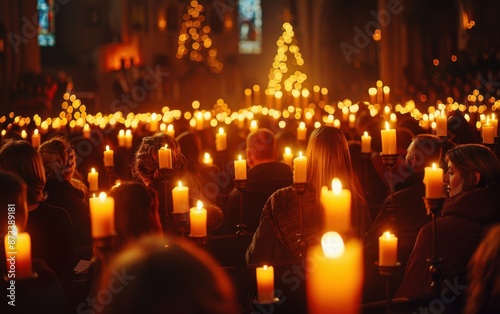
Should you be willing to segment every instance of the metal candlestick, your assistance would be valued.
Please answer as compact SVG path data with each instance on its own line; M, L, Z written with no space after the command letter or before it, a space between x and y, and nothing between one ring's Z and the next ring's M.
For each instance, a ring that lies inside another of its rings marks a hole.
M243 218L243 191L246 189L247 179L235 179L234 182L235 183L235 187L240 193L240 221L238 225L236 226L237 228L236 235L240 237L246 236L247 232L247 227L245 223L244 225Z
M160 178L164 185L164 194L165 209L166 216L168 216L168 212L169 196L168 198L169 193L170 193L168 184L170 181L172 177L173 173L173 169L165 168L159 168L158 171Z
M381 160L382 158L383 163L387 168L389 172L389 181L390 193L391 204L394 204L393 201L394 188L393 181L392 169L396 163L397 162L398 154L380 154Z
M384 279L385 283L386 301L387 299L386 308L386 313L388 314L392 311L391 310L392 297L390 293L390 282L391 278L393 278L399 275L401 267L401 263L397 261L396 265L390 266L382 266L377 262L375 263L378 267L379 269L379 273Z
M300 232L296 235L298 239L297 242L299 246L299 256L301 257L305 257L307 250L307 242L303 237L303 196L306 190L307 184L306 182L294 182L293 185L295 192L299 195L300 209L300 214L299 212L300 218Z
M427 210L427 214L431 214L432 216L432 256L427 260L430 264L429 270L432 280L431 286L434 288L436 296L440 296L440 288L444 273L444 262L442 258L438 257L437 248L437 231L436 216L443 206L444 202L444 198L430 198L424 197L424 202Z

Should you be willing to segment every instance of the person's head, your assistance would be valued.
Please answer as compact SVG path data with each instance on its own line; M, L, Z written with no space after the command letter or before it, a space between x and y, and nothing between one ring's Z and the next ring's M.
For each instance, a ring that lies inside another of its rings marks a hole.
M27 187L20 177L12 173L0 171L0 218L0 235L8 234L9 226L12 227L12 222L16 225L18 232L23 232L27 222L28 213L27 200Z
M259 164L263 163L276 161L277 157L276 142L274 134L267 128L261 128L251 133L247 136L246 143L246 152L247 160L249 167L252 167Z
M49 140L41 144L38 150L43 162L47 180L71 181L76 167L76 160L74 151L66 140L60 136Z
M210 314L238 314L238 308L234 294L234 289L227 275L214 259L207 253L193 244L181 238L165 238L161 236L150 236L133 243L113 259L108 270L103 275L101 281L101 289L108 289L112 285L123 284L120 292L113 295L109 303L104 307L103 312L108 314L129 313L166 313L193 314L201 313ZM121 275L123 281L118 282L115 277L117 273L127 275Z
M110 190L109 195L114 198L115 206L115 226L119 242L121 246L146 234L160 233L162 229L158 211L158 201L156 192L141 183L131 182L125 182L114 187Z
M45 172L42 160L35 148L27 142L23 140L19 141L7 141L0 149L0 169L14 173L20 176L27 185L28 190L28 194L27 196L29 205L37 204L44 200L45 196L43 192L46 182Z
M181 151L180 145L178 143L175 139L163 133L159 132L151 136L144 137L135 154L131 165L132 173L136 178L140 179L147 185L148 185L155 180L160 180L159 171L158 150L166 145L172 152L172 162L173 170L178 176L183 171L186 160Z
M500 263L500 223L491 228L476 250L469 263L469 270L468 275L470 282L467 292L467 300L464 313L468 314L485 313L498 313L500 306L500 269L498 266Z
M427 134L421 134L414 137L407 149L406 162L407 167L414 172L418 172L423 171L425 167L432 166L433 163L440 164L441 157L442 153L442 145L440 141L439 137L433 135Z
M479 144L465 144L454 147L446 153L445 160L448 166L448 170L443 179L446 184L450 196L456 195L464 191L470 190L474 188L484 187L491 183L500 181L500 162L494 153L488 148Z
M200 157L202 146L200 137L194 132L187 131L180 134L176 139L180 146L182 153L186 158L186 167L190 170L194 170L200 162Z

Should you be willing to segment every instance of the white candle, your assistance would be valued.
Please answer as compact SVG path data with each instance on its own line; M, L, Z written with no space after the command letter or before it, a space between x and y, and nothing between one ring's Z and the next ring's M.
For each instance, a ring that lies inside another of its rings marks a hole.
M104 166L106 167L110 167L114 166L114 151L109 148L109 145L106 145L106 149L104 152Z
M447 120L446 115L442 115L444 114L440 115L436 118L436 135L439 136L447 136Z
M307 158L306 156L302 156L302 152L299 152L299 157L294 158L293 161L293 181L296 183L303 183L307 182Z
M120 147L124 147L126 146L125 141L125 132L122 128L122 130L120 130L117 137L118 139L118 146Z
M487 123L482 126L482 136L483 144L494 144L494 126L489 123L489 119L488 118Z
M244 159L242 159L241 155L239 155L237 160L234 161L235 173L235 179L238 180L246 180L247 178L246 160Z
M397 251L398 239L393 233L392 235L389 231L385 231L379 238L379 266L397 266Z
M175 130L173 125L171 124L170 123L167 127L166 132L166 134L173 138L175 137Z
M98 191L98 172L94 169L96 168L91 168L91 170L88 174L88 175L89 191Z
M273 266L264 265L263 267L257 267L256 270L257 292L257 299L259 303L273 303L274 299L274 270Z
M222 127L221 128L220 126L219 131L216 135L215 143L216 145L216 150L219 151L223 151L227 149L227 135Z
M31 278L33 275L32 267L31 244L31 239L29 234L25 232L18 233L17 229L11 234L5 235L4 242L6 261L7 271L14 269L15 273L15 279L20 279ZM11 264L13 260L15 263Z
M364 153L370 153L371 151L371 136L368 135L368 131L367 133L366 130L361 138L361 152Z
M172 191L173 207L173 213L185 213L189 212L189 188L185 186L183 186L181 181L178 181L178 186L174 187Z
M172 169L172 158L171 149L167 147L169 146L167 145L164 146L166 147L162 147L158 150L158 154L159 168L161 169L163 168Z
M290 147L285 147L285 152L283 154L283 162L289 166L291 169L293 166L293 155L291 151Z
M34 148L38 148L41 144L41 138L38 129L35 129L32 135L31 141L32 139L32 145Z
M425 196L432 199L443 198L443 169L438 167L433 162L432 167L425 167L424 172L424 177L423 181L426 187L426 192Z
M306 139L307 134L307 130L304 122L300 122L299 127L297 129L297 140L301 141L305 141Z
M337 178L332 179L332 190L328 190L326 186L322 187L320 198L320 201L324 210L325 231L335 231L341 233L346 233L351 227L351 194L350 190L342 189L342 182Z
M495 137L499 136L498 135L498 121L495 116L495 114L490 115L492 116L492 117L490 121L493 126L494 136Z
M89 199L90 213L91 220L92 238L101 238L115 235L114 200L112 197L108 197L105 192L101 192L99 197L93 197Z
M258 122L256 120L252 120L250 123L250 129L249 127L250 132L254 132L258 130Z
M84 138L88 139L89 137L90 139L91 134L91 130L88 124L85 124L83 128L83 134Z
M125 135L125 147L128 148L132 148L133 142L133 136L131 130L126 130Z
M155 113L154 112L151 116L151 120L149 124L149 128L150 132L156 132L158 129L158 123L159 123L157 119L157 114Z
M203 208L203 204L201 201L197 201L197 207L190 208L190 235L193 237L205 237L207 234L207 212L205 208Z
M395 129L391 129L390 130L389 125L387 121L385 122L386 126L386 130L381 130L382 148L382 154L395 154L397 153L396 138L396 131Z

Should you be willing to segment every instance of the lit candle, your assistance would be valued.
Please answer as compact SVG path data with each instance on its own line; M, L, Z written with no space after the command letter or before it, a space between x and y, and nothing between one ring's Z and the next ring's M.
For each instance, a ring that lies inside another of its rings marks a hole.
M223 151L227 149L227 135L222 127L221 128L220 126L219 131L216 135L215 143L216 145L216 150L219 151Z
M388 86L384 86L383 89L384 104L389 104L390 102L389 103L390 95L390 87Z
M96 168L92 168L88 175L89 191L98 191L98 172L94 169Z
M158 154L159 168L161 169L163 168L172 169L172 158L171 149L167 147L169 146L167 145L164 146L166 147L162 147L158 150Z
M396 154L397 152L396 147L396 131L395 129L391 129L390 130L389 125L387 121L385 122L386 128L386 130L381 130L382 148L382 154Z
M41 142L41 137L39 133L38 129L35 129L32 135L31 141L32 139L32 145L34 148L38 148L40 146Z
M260 105L261 105L261 98L260 91L260 87L259 85L255 85L253 86L254 98L254 103Z
M89 199L91 223L92 237L95 238L101 238L115 235L114 203L114 199L112 197L108 197L105 192L101 192L98 197L93 197Z
M114 151L109 148L109 145L106 145L106 149L104 152L104 166L107 167L113 167L114 165Z
M282 91L276 91L274 95L275 99L275 109L280 110L281 110L282 106L282 99L283 95Z
M205 152L204 155L202 162L207 165L210 166L214 165L213 164L213 160L208 152Z
M89 124L85 124L83 128L83 134L84 138L88 139L89 137L90 139L91 134L91 130L89 126Z
M132 148L133 140L133 136L131 130L126 130L125 135L125 147L128 148Z
M31 247L31 239L29 234L25 232L18 233L15 230L13 234L7 234L4 239L5 253L7 259L6 261L7 271L14 269L15 271L15 279L19 279L30 278L33 276L32 266ZM8 259L13 257L15 264L12 263L12 259ZM14 268L11 268L13 264Z
M246 160L244 159L242 159L241 155L239 155L237 160L234 161L235 173L235 179L238 180L246 180L247 178Z
M263 267L257 267L256 270L257 292L257 299L259 303L273 303L275 298L274 293L274 270L273 266L264 265Z
M307 134L307 130L304 122L300 122L299 125L299 127L297 129L297 140L301 141L305 141L306 139Z
M249 127L250 132L254 132L258 130L258 122L256 120L252 120L250 123L250 129Z
M447 136L447 120L446 115L440 114L436 119L436 135L439 136Z
M368 90L370 101L371 104L375 104L376 103L377 95L377 88L373 87L372 87Z
M172 191L173 207L173 213L185 213L189 212L189 188L185 186L183 186L181 181L178 181L178 186L174 187Z
M383 82L380 80L379 79L376 83L377 91L377 103L381 105L383 105Z
M192 237L205 237L207 234L207 212L205 208L203 208L203 204L201 201L197 201L197 207L190 208L190 232Z
M118 146L121 147L125 147L125 131L122 129L121 129L118 134Z
M397 251L398 239L393 233L392 235L389 231L385 231L379 238L379 266L397 266Z
M158 129L158 125L157 114L155 113L154 112L151 116L151 120L149 124L149 128L150 132L156 132Z
M175 130L173 125L171 124L170 123L167 127L166 132L166 134L173 138L174 138L175 134Z
M485 123L482 127L482 136L483 144L494 144L494 126L489 123L489 119L488 117L486 124Z
M493 126L494 137L497 137L498 135L498 121L495 116L495 114L490 115L492 116L490 121Z
M356 313L360 313L361 294L363 281L363 265L362 246L361 242L355 239L351 239L344 244L341 236L335 232L326 232L321 239L321 246L318 245L311 248L308 254L308 262L306 288L307 292L308 314L341 313L345 314Z
M28 138L27 137L27 132L24 130L22 130L21 133L21 137L24 139Z
M196 125L195 129L198 130L203 130L204 128L204 124L203 113L201 112L197 112L196 117Z
M290 147L285 147L285 151L283 155L283 162L286 164L291 168L293 167L293 155L291 151Z
M423 181L426 187L426 192L425 196L432 199L443 198L443 169L438 167L433 162L432 167L425 167L424 172L424 179Z
M368 135L368 131L367 133L366 130L361 138L361 152L364 153L370 153L371 151L371 136Z
M306 156L302 156L302 152L299 152L299 157L294 158L293 161L293 182L298 183L302 183L307 182L307 158Z
M350 190L342 189L342 182L337 178L332 179L332 190L328 190L327 186L323 186L321 191L320 200L324 210L325 231L335 231L341 233L347 232L351 226L351 194Z
M245 98L245 105L247 108L252 106L252 90L248 88L244 90Z

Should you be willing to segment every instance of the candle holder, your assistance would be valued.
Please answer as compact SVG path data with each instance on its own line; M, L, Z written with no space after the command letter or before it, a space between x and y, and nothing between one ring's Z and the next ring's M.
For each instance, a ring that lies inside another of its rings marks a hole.
M176 212L172 213L173 219L176 224L176 225L180 226L181 230L181 233L182 237L185 237L186 233L186 226L187 228L190 224L190 217L189 212L183 213L174 213Z
M387 314L391 313L392 295L391 297L390 288L390 280L400 275L401 265L400 261L395 264L397 265L389 266L383 266L378 263L380 262L375 262L375 265L378 266L380 276L384 278L385 284L385 290L387 303L386 304L386 312Z
M299 256L304 258L306 256L307 250L307 246L308 246L307 242L303 237L303 196L305 193L307 187L307 183L305 182L294 182L293 187L295 191L299 196L299 202L300 206L299 210L300 220L300 232L296 234L297 238L297 243L299 247Z
M168 216L168 212L169 196L168 198L169 193L170 193L168 184L171 180L174 172L173 169L165 168L159 168L158 171L159 176L164 185L164 195L165 209L164 209L167 216Z
M199 246L203 246L207 245L208 241L208 237L206 236L194 236L190 234L189 234L188 238L192 241L197 245Z
M440 296L440 288L444 273L444 260L438 256L437 249L437 231L436 216L442 208L444 203L445 198L430 198L424 197L424 202L427 210L427 214L432 214L432 253L431 257L426 261L430 263L429 271L432 279L431 286L434 288L436 296Z
M234 182L235 183L235 187L240 193L240 221L238 225L236 226L237 228L236 234L238 237L242 237L246 235L247 233L247 228L246 224L243 223L243 191L246 189L247 179L235 179Z
M114 185L113 184L114 166L106 166L105 168L108 180L108 185L110 188Z

